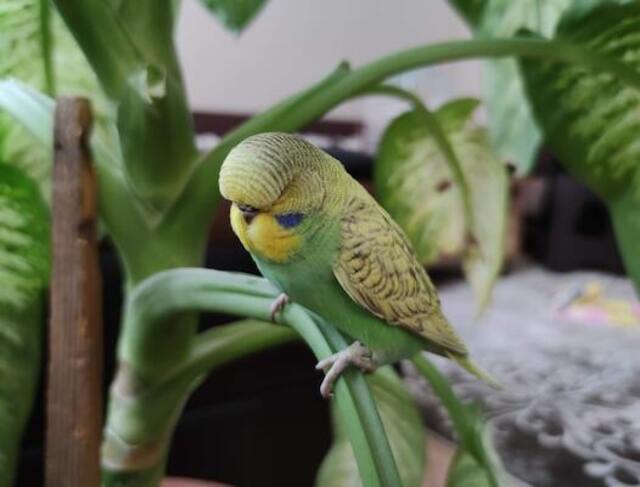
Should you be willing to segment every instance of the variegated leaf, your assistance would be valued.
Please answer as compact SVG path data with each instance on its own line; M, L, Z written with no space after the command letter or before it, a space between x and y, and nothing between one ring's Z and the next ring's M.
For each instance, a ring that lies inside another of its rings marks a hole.
M30 413L38 379L42 329L42 303L49 273L49 227L47 210L36 184L17 168L0 163L0 396L0 485L11 486L23 430Z
M524 92L516 61L509 59L487 61L485 67L484 89L489 118L489 131L494 148L500 157L514 164L520 174L528 172L533 166L541 139L541 135L533 117ZM571 4L573 0L475 0L449 0L466 19L476 37L509 37L515 35L519 30L524 28L546 36L551 35L563 11Z
M606 200L612 213L616 233L627 269L640 291L640 255L637 243L640 239L640 223L637 217L640 213L640 144L637 137L640 132L640 90L617 80L612 74L594 71L574 65L562 65L522 60L522 68L528 94L538 121L544 130L546 140L568 170ZM640 69L640 3L636 1L604 2L582 3L568 13L559 26L556 37L567 42L579 44L589 49Z
M400 116L391 123L382 138L374 172L378 199L408 235L421 262L430 264L444 257L461 256L466 276L474 289L479 311L488 303L493 284L501 268L504 252L508 191L508 179L505 166L491 150L485 130L472 124L470 118L477 105L477 100L463 99L447 104L438 110L435 116L454 151L463 171L471 209L471 221L466 220L463 205L463 190L451 170L450 162L435 139L420 110L416 110Z

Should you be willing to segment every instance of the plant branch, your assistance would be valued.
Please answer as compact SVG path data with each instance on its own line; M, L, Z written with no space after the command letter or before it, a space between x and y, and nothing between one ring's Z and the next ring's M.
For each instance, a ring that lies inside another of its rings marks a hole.
M119 471L129 471L133 480L138 472L145 479L151 478L150 469L163 467L171 431L181 406L192 388L207 367L219 365L223 358L213 356L224 348L215 342L215 334L220 339L236 334L242 337L251 328L261 327L266 336L255 348L262 348L268 340L280 343L293 339L291 334L273 325L244 324L247 329L228 329L196 337L191 353L173 368L162 367L163 357L148 349L164 350L171 340L170 328L175 325L175 317L194 311L214 311L263 320L270 318L270 305L280 292L265 280L253 276L196 268L184 268L158 273L139 284L129 295L120 350L121 372L112 389L112 398L105 436L105 467L110 478ZM375 404L362 374L350 369L338 381L335 389L337 405L343 416L364 484L368 487L400 487L400 478ZM294 329L307 343L320 360L346 347L347 343L337 331L300 306L290 303L279 316L280 322ZM138 370L148 371L151 367L166 371L163 377L156 377L151 384L143 375L138 377ZM229 348L227 343L224 349L231 359L246 351L241 342ZM277 332L266 338L270 325ZM146 462L135 464L136 453ZM131 481L130 486L148 485Z
M55 75L53 65L53 42L51 32L51 9L49 0L40 0L39 5L40 13L39 17L40 23L40 44L42 56L45 84L44 89L45 93L51 96L56 96Z
M210 329L197 335L189 357L174 371L173 376L189 378L194 380L210 371L244 356L298 340L299 335L287 327L250 319L246 319Z
M206 226L219 199L218 188L214 186L220 166L229 150L248 136L264 131L295 131L323 115L342 102L396 74L420 67L481 57L490 58L510 57L533 58L549 62L569 63L609 73L627 84L640 90L640 74L631 67L595 52L562 41L527 38L494 38L446 42L418 47L391 55L352 71L311 96L300 101L288 116L275 119L270 111L256 117L231 132L211 151L205 156L196 170L178 204L183 221L199 221L202 228Z
M411 361L418 371L429 383L436 395L440 400L448 413L463 449L474 457L478 463L483 467L492 486L497 487L501 485L496 471L496 467L483 442L482 422L477 418L472 410L458 400L451 386L435 366L421 353L413 357Z
M428 109L422 99L414 93L410 91L391 84L381 84L368 89L359 94L354 97L359 97L380 95L394 97L407 102L412 105L417 110L422 110L420 109L429 110Z

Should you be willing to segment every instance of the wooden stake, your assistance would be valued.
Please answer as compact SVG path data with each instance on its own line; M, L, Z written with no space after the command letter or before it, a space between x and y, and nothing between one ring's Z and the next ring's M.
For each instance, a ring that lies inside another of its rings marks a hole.
M103 342L101 298L101 279L98 262L96 231L96 182L88 144L92 120L90 105L86 99L74 98L59 98L56 104L54 134L55 154L53 184L53 256L50 311L46 449L46 487L98 487L100 483L99 451L102 425L102 346Z

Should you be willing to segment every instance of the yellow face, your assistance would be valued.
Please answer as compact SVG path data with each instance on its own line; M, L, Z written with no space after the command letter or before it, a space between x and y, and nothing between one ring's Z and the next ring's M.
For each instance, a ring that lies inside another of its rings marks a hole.
M282 214L278 212L276 207L266 211L257 211L249 217L246 211L242 211L237 204L233 203L231 207L230 216L232 228L245 248L250 252L261 258L279 263L284 263L296 254L302 245L302 238L296 229L296 225L291 226L283 223Z

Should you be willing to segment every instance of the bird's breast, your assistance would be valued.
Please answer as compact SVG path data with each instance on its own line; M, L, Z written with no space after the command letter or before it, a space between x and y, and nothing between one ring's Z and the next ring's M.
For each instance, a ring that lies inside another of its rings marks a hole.
M272 215L265 213L260 213L247 224L240 210L234 205L231 209L231 226L245 248L253 254L263 259L278 263L284 263L291 259L299 250L302 244L302 237L293 229L286 229L281 226Z

